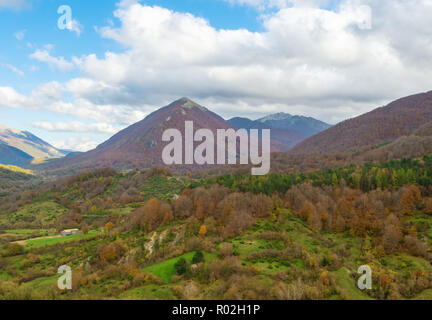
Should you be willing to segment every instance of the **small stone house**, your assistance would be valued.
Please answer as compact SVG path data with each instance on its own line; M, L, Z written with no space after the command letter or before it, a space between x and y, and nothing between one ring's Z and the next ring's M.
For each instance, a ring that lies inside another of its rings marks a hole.
M61 232L61 236L70 236L78 233L79 231L79 229L67 229L62 231Z

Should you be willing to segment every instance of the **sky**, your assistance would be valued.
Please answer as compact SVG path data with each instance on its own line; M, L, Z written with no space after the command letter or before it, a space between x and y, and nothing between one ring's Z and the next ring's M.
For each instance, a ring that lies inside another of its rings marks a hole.
M432 90L432 0L151 0L147 1L125 0L84 1L80 0L0 0L0 123L15 128L29 131L59 148L83 151L90 150L120 130L142 119L151 112L182 97L188 97L225 118L240 116L254 119L277 112L310 116L333 124L375 109L403 96Z

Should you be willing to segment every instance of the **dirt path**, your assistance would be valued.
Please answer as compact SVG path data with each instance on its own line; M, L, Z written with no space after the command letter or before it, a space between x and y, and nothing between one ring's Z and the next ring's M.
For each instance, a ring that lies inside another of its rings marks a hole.
M35 240L47 239L58 238L62 237L61 235L57 235L55 236L49 236L33 238L29 239L23 240L12 242L10 243L17 244L18 244L22 246L26 245L28 241Z
M165 239L165 238L168 233L168 229L163 231L159 234L155 231L151 234L150 239L151 240L144 245L145 249L149 251L150 252L146 255L150 257L154 250L154 245L157 239L160 243Z

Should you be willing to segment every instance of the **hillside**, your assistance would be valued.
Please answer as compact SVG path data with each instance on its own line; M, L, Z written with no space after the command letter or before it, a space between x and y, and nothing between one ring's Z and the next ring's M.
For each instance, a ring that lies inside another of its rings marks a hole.
M399 99L384 107L381 107L358 117L344 121L304 141L289 151L293 154L332 153L339 152L354 152L360 148L368 146L378 145L391 142L402 136L408 136L418 128L432 120L432 91L424 93L418 94Z
M5 144L0 141L0 162L1 164L10 165L15 165L19 166L24 165L28 165L33 159L33 157L32 157L26 153L14 147L9 146Z
M99 146L95 149L88 152L49 163L45 167L51 169L76 166L82 168L99 168L108 166L121 169L142 168L150 168L156 166L163 166L162 157L162 150L167 143L162 141L162 137L163 133L166 129L175 128L184 134L185 121L193 121L195 130L202 128L210 129L216 135L216 129L228 129L233 127L221 117L213 112L187 98L182 98L154 112L142 120L121 131ZM283 148L280 143L276 141L272 141L272 147L273 151L281 151ZM176 169L194 169L201 168L201 166L182 166L178 165Z
M338 168L352 164L359 165L369 162L380 162L421 157L427 154L432 154L432 122L429 122L417 129L410 135L406 136L402 136L391 142L384 143L362 147L354 152L344 153L330 153L296 154L291 152L285 153L273 153L271 161L272 165L272 172L277 173L285 173L308 172L316 170Z
M29 189L40 181L34 176L33 171L10 165L0 165L0 202L1 198L11 193L20 192L17 190ZM12 199L11 202L15 202Z
M0 125L0 163L4 164L19 165L31 162L32 159L45 159L60 158L65 156L65 152L57 149L28 131L22 131L8 127L4 125ZM11 147L6 149L5 146Z
M165 170L134 171L120 173L107 169L85 172L44 186L13 203L7 199L1 203L0 228L0 298L7 299L209 299L362 299L429 299L432 286L431 248L432 216L432 157L426 156L420 160L408 160L304 174L263 176L229 175L213 179L195 180L170 174ZM73 270L73 289L64 293L57 289L57 266L67 263ZM362 291L357 288L358 266L368 264L373 270L373 289ZM76 226L82 232L70 237L60 237L57 231Z

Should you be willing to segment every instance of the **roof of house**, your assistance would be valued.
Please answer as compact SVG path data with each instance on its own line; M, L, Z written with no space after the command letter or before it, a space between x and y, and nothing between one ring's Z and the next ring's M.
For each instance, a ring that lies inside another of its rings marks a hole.
M79 229L67 229L65 230L61 231L63 232L70 232L79 231Z

